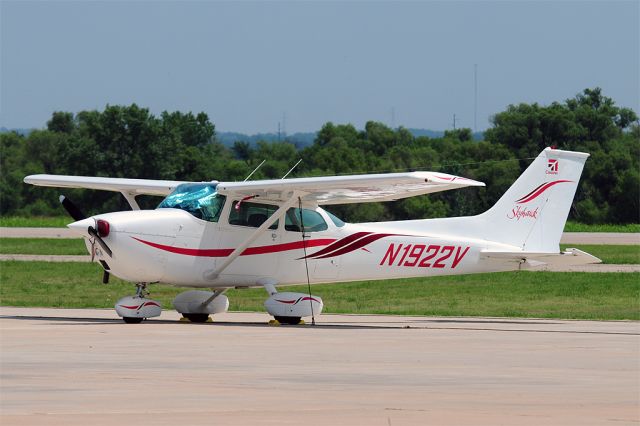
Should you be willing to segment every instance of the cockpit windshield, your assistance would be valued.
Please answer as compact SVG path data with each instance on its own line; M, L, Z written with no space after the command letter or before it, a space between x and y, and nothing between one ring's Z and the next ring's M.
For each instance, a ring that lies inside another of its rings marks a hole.
M174 208L183 210L188 212L197 218L212 222L218 222L226 197L222 195L217 194L216 190L217 184L213 183L186 183L180 185L158 205L158 208Z

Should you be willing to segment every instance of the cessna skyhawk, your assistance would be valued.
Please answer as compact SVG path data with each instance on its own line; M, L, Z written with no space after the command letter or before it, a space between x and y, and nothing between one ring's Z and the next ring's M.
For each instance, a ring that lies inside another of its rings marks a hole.
M63 205L76 221L68 226L84 238L91 256L103 266L105 283L111 274L137 284L137 295L121 298L115 305L116 313L130 324L161 315L160 303L149 298L146 289L151 282L206 289L180 293L173 302L175 309L192 322L205 322L209 315L227 311L229 303L224 293L231 288L263 287L269 295L265 309L281 323L297 323L304 317L319 315L323 308L322 299L317 295L277 291L276 286L310 283L323 283L464 274L525 269L545 263L579 264L600 262L597 258L575 249L560 253L559 242L584 164L589 154L546 148L539 155L492 208L476 216L352 224L346 223L320 207L327 205L390 201L414 196L484 184L467 178L436 172L415 172L228 182L192 182L53 175L32 175L23 179L26 183L43 186L114 191L123 194L133 210L101 214L87 218L67 199L60 197ZM155 210L140 210L136 197L143 194L167 196Z

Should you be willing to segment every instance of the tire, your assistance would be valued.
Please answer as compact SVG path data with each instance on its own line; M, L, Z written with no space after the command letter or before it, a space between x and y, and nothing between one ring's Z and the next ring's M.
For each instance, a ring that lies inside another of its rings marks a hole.
M123 321L128 324L136 324L141 323L144 319L145 318L131 317L122 317Z
M192 314L183 313L182 315L186 318L191 322L196 323L205 323L209 318L209 314L190 313Z
M275 320L282 324L292 325L296 325L300 323L301 317L297 317L279 316L274 316Z

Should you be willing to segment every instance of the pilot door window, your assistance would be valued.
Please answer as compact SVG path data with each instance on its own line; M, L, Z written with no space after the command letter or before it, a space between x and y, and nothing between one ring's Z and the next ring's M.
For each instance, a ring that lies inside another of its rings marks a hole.
M274 214L278 207L273 205L245 202L234 201L231 208L229 218L229 224L233 225L257 228L261 226L270 216ZM274 230L278 228L278 220L268 228Z

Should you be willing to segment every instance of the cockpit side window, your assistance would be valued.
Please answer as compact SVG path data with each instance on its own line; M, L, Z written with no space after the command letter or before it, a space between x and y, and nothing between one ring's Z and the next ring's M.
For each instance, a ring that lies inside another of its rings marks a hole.
M186 211L197 218L211 222L218 222L226 199L224 195L219 195L216 191L217 184L207 183L185 183L177 186L175 190L160 203L157 208L174 208Z
M302 232L302 222L304 225L304 232L317 232L327 230L328 228L327 224L320 214L313 210L306 209L302 209L302 219L299 208L290 208L287 212L285 218L285 230L289 231L298 232Z
M278 207L274 205L245 202L234 201L230 210L229 219L229 224L234 225L252 227L257 228L261 226L270 216L274 214ZM278 220L268 228L273 230L278 228Z

